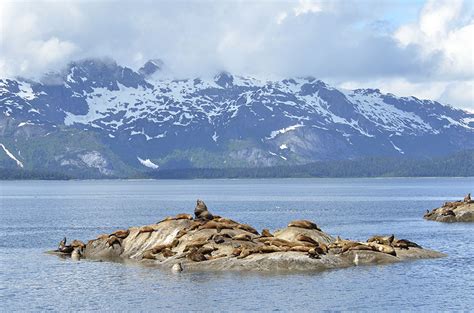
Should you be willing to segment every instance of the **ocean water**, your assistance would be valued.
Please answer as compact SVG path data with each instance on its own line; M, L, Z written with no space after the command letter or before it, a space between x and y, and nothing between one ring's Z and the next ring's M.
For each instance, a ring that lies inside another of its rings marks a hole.
M408 311L474 310L474 224L448 224L426 221L422 218L424 212L448 200L461 199L466 193L474 191L474 178L386 178L382 179L309 179L134 181L0 181L0 311L131 311L319 311L323 310ZM166 216L182 212L192 213L196 198L203 199L213 213L253 225L259 229L266 228L273 230L284 227L291 219L312 219L326 232L347 238L363 240L374 234L391 234L414 241L425 247L448 253L447 258L413 261L381 266L365 266L312 273L183 273L178 274L147 267L104 262L74 261L43 253L56 248L62 237L86 241L100 234L127 227L153 223Z

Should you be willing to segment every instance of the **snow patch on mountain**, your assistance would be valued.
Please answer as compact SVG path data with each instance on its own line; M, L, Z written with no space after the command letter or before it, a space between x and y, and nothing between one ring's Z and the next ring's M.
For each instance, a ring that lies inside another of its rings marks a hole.
M149 159L141 159L141 158L137 156L138 161L143 165L146 167L153 169L157 169L160 167L154 163Z
M0 148L1 146L4 152L5 152L7 156L16 162L17 166L21 167L22 168L24 167L23 163L16 158L5 146L4 144L0 143Z

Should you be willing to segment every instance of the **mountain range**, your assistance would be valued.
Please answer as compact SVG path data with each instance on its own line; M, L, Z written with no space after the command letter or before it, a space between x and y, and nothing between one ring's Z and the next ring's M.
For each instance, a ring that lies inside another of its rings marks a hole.
M223 71L210 78L171 79L162 74L164 65L160 60L150 60L136 71L120 65L109 59L86 59L69 63L62 71L47 73L40 79L6 78L0 79L0 168L51 171L89 177L126 177L142 172L190 168L226 168L300 165L317 161L350 160L372 157L434 158L474 148L474 114L433 101L382 93L377 89L362 89L350 90L338 89L312 77L295 77L278 80L267 80L234 75Z

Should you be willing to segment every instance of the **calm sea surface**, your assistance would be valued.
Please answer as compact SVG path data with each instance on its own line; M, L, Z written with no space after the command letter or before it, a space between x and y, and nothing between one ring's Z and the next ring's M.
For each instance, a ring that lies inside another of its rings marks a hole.
M426 209L432 209L447 200L460 199L468 192L474 192L474 178L389 178L385 179L298 179L250 180L130 181L0 181L0 311L87 311L91 310L114 311L172 311L285 311L344 310L393 311L474 310L474 224L445 224L423 220L422 216ZM112 263L83 261L75 262L44 254L45 250L54 249L64 236L85 241L103 233L126 227L153 223L166 216L182 212L192 212L197 198L205 200L211 212L253 225L260 229L266 227L272 230L284 227L290 219L312 219L327 233L364 241L373 234L394 234L448 254L448 258L414 261L391 265L358 267L308 274L210 273L182 273L177 275L151 268Z

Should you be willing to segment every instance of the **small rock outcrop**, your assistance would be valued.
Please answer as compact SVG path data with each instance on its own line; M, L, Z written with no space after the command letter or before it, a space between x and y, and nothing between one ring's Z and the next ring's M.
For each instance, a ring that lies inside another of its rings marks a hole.
M462 201L445 202L442 207L434 209L431 211L427 210L427 211L424 215L424 219L431 220L441 222L474 222L474 202L471 198L471 194L469 192Z
M336 238L324 232L313 222L306 220L291 221L286 228L272 232L265 228L261 234L253 227L230 219L211 214L203 201L198 200L195 210L195 218L188 214L179 214L173 217L168 217L155 224L115 231L113 233L100 235L84 244L79 241L74 241L69 248L65 249L65 239L58 250L51 252L59 255L92 260L117 261L121 262L133 261L156 266L178 273L182 271L314 271L351 266L399 262L408 259L441 257L445 254L423 248L417 244L405 239L399 239L394 236L374 236L365 242Z

